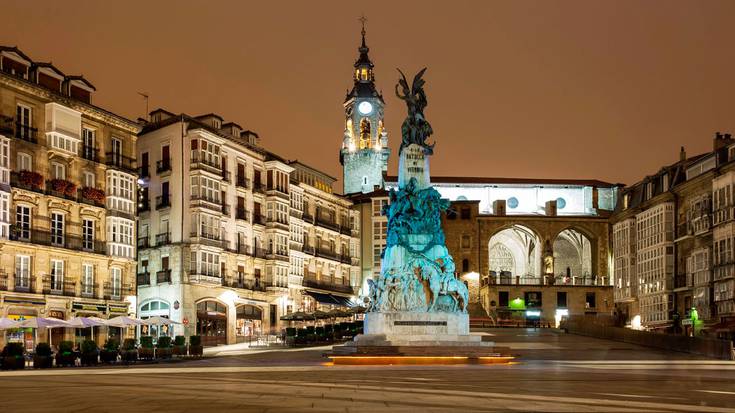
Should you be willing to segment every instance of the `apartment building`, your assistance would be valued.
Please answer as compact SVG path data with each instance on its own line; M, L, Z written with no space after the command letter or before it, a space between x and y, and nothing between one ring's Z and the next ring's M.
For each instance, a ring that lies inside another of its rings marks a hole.
M184 323L172 331L152 332L156 334L201 334L205 345L232 343L279 331L282 325L280 316L306 308L309 298L304 286L315 282L329 299L330 292L347 294L344 301L331 301L332 305L344 305L352 295L350 276L352 261L346 264L340 249L346 243L339 237L341 225L348 226L350 202L332 193L330 180L321 179L323 174L300 163L289 161L263 148L258 135L214 114L191 116L159 109L152 112L139 137L138 155L142 185L139 199L138 314L143 318L159 315ZM326 235L314 228L330 227L333 233ZM315 258L324 258L332 264L324 264Z
M104 318L134 312L135 292L135 251L136 179L135 148L139 124L94 105L91 101L96 88L82 76L67 75L50 63L35 62L16 47L0 47L0 250L0 316L21 319L33 317L51 317L66 319L76 316L95 316ZM32 331L15 330L8 335L10 341L23 341L29 349L34 341ZM57 342L74 334L74 329L53 329L52 340ZM39 331L38 340L47 341L47 331Z

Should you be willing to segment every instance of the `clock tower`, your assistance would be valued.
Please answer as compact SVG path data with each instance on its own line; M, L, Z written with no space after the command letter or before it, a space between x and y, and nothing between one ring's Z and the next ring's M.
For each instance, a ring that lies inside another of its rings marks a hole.
M344 194L373 192L375 186L383 188L383 173L387 171L388 158L390 153L388 146L388 138L383 121L384 111L384 103L382 95L375 89L373 65L368 55L369 49L366 45L364 19L362 31L362 42L358 50L360 55L354 65L354 84L352 90L347 93L344 104L345 116L345 123L344 134L340 154L340 161L343 167Z

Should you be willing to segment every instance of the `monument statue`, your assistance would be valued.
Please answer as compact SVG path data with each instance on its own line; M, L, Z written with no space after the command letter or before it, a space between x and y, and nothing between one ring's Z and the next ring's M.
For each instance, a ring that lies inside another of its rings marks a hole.
M414 78L410 89L406 77L400 69L397 69L401 76L395 87L396 96L400 99L405 101L408 109L408 114L402 125L402 142L399 150L399 154L407 147L412 144L416 144L424 148L427 155L432 155L434 144L429 145L425 142L433 133L431 126L424 116L423 111L428 103L423 87L425 83L422 77L427 68L423 68ZM402 94L399 90L399 85L402 89Z
M426 140L432 133L431 127L424 117L423 110L428 103L423 88L425 82L422 78L425 68L415 76L410 90L405 75L399 70L401 78L396 86L396 95L407 103L408 114L402 128L402 142L400 150L399 189L389 191L390 202L381 212L388 217L386 247L384 251L381 272L378 279L369 283L369 313L407 312L425 312L466 313L468 301L468 292L465 284L456 278L454 262L445 245L445 238L441 225L441 213L449 208L449 201L441 198L440 194L430 184L428 170L428 156L432 154L434 145L427 145ZM399 94L399 86L404 90Z

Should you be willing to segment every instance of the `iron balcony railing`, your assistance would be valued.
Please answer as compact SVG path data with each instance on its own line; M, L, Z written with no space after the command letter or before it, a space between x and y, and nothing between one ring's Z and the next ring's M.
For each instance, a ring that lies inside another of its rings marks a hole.
M137 240L137 248L141 249L150 248L150 237L148 236L144 236L142 237L138 237Z
M146 272L142 273L138 273L136 277L137 286L150 285L150 273Z
M318 278L314 276L306 275L303 279L303 285L306 287L317 288L325 290L351 294L354 294L355 289L347 283L347 280L343 278L339 279L332 277L324 277Z
M166 283L166 282L171 283L171 272L170 268L165 270L157 271L156 274L156 278L157 284Z
M26 292L30 293L32 292L36 292L36 278L28 274L19 274L15 273L13 277L13 290L19 292Z
M21 227L13 226L9 238L14 241L25 242L47 246L57 247L77 251L89 252L99 254L106 254L106 248L104 242L84 237L49 231L34 229L25 229Z
M231 172L224 169L223 169L221 174L222 178L223 181L226 182L230 183L232 178L231 177Z
M132 285L128 284L114 284L110 282L105 282L103 286L103 293L104 299L109 300L116 300L120 301L124 299L124 297L134 295L135 291Z
M224 280L224 285L234 288L256 291L267 291L267 284L258 278L249 278L243 273L236 273L235 277L229 277Z
M192 169L203 169L217 174L221 174L222 166L211 160L206 158L208 157L205 154L197 152L192 153L190 167Z
M157 174L161 174L166 172L170 172L172 168L171 163L171 158L165 158L156 162L156 172Z
M236 219L242 220L249 221L249 213L246 209L242 207L238 207L236 210Z
M98 294L98 288L97 284L93 283L82 283L81 285L80 294L82 297L89 298L96 298Z
M111 151L106 153L106 164L111 167L121 170L128 173L135 174L137 173L136 161L133 157L126 156L118 152Z
M246 177L239 175L237 175L236 178L236 186L239 187L247 189L249 186L249 181Z
M160 246L170 244L171 242L171 234L170 232L166 232L164 233L160 233L156 235L156 246Z
M156 197L156 210L166 208L171 206L170 200L170 196L169 194L165 194Z
M99 151L99 147L92 146L82 144L80 150L80 156L85 159L88 160L99 163L100 161Z
M49 275L43 277L43 294L49 295L76 296L76 281L66 280L62 276L56 277Z
M37 143L37 128L31 127L30 125L26 125L16 121L15 126L15 138L26 141L32 143Z

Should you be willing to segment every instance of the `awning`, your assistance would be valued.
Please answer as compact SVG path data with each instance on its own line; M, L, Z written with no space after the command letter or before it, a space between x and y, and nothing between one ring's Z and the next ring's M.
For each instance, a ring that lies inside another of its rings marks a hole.
M335 305L348 307L353 306L349 298L324 293L320 293L311 291L306 291L307 294L313 298L318 302L322 304Z

